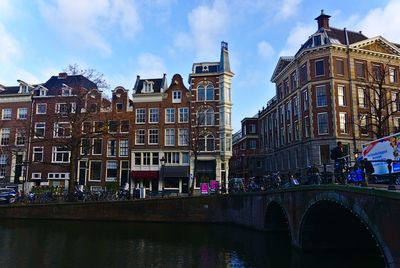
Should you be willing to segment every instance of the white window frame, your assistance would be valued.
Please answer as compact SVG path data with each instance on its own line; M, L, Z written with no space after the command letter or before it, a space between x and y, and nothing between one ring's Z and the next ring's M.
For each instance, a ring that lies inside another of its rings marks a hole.
M118 161L116 160L107 160L106 165L106 181L113 182L117 181L118 175ZM110 176L109 174L109 170L116 170L116 175L114 176Z
M328 103L327 90L325 85L318 85L320 86L316 86L316 107L327 107ZM320 103L319 100L319 96L323 96L318 94L320 93L318 92L322 92L322 88L323 89L325 98L325 103Z
M187 107L182 107L180 108L179 109L179 113L178 118L179 116L178 122L181 123L188 123L189 121L189 108Z
M148 120L149 124L154 124L159 123L159 108L149 108L149 116Z
M166 128L165 131L165 146L175 146L175 129L173 128Z
M11 120L12 118L12 108L3 108L2 111L2 120Z
M329 121L328 113L326 112L321 112L323 113L318 113L317 116L317 123L318 131L318 135L328 135L329 133L329 128L328 119ZM320 125L320 119L322 116L326 116L326 132L321 132Z
M43 162L44 152L44 147L42 146L34 146L32 152L32 161L35 162ZM36 161L35 158L35 156L36 154L41 155L40 158L40 160Z
M127 139L123 139L119 140L119 156L122 157L128 157L129 155L129 140Z
M345 112L340 112L339 115L339 129L341 134L348 134L348 120L347 113Z
M144 129L137 129L135 132L135 145L144 145L146 140L146 130ZM139 142L141 137L143 137L142 140L144 142Z
M178 146L185 146L189 145L189 129L178 129Z
M45 103L37 103L36 106L36 114L46 114L47 112L47 104ZM44 107L44 112L40 112L39 106L40 107Z
M10 145L11 131L11 129L9 128L2 128L0 131L0 146L6 146Z
M35 134L35 138L44 138L46 133L46 123L44 122L35 122ZM37 130L39 129L43 129L43 136L37 136L36 133L37 135ZM43 124L43 127L38 127L39 124Z
M116 157L118 155L117 150L118 147L118 143L116 139L109 139L107 142L107 156L110 157ZM113 152L114 150L114 154Z
M55 146L53 146L52 149L52 163L69 163L70 161L70 151L67 150L61 147ZM62 160L57 160L57 155L60 154L62 155ZM65 157L67 153L67 159L66 161ZM63 149L65 150L60 150Z
M26 120L28 117L28 108L24 107L20 107L22 108L18 108L17 113L17 119L20 120ZM22 111L25 111L23 114ZM21 116L22 114L22 118Z
M67 138L71 137L72 127L70 123L68 122L55 122L54 125L53 138ZM62 130L60 129L65 129L63 133L64 135L60 135L59 130ZM69 129L69 135L65 135L65 133L64 132Z
M172 103L181 103L182 97L182 91L178 90L174 90L173 92L172 90Z
M148 129L148 144L151 145L155 145L159 144L159 129ZM153 138L154 140L156 137L157 141L158 142L151 142Z
M347 106L346 97L345 86L343 85L338 85L338 105L342 107L346 107Z
M136 124L145 124L146 122L146 109L144 108L137 108L135 111L135 120Z
M176 119L175 121L176 116L175 113L175 108L166 108L165 111L165 122L166 124L175 123Z

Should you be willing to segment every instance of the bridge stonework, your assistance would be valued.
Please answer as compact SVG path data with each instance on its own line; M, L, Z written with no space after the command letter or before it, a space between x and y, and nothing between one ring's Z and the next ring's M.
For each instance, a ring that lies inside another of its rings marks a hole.
M0 207L0 218L44 219L99 220L169 222L192 222L234 224L262 231L268 231L281 230L286 228L290 235L293 246L303 250L310 249L314 246L318 249L328 249L333 246L327 242L334 240L335 236L340 236L340 232L331 232L341 228L345 230L348 222L363 229L364 233L368 234L378 246L388 267L400 267L400 193L363 188L330 185L328 186L305 186L268 192L227 195L204 196L188 198L176 198L110 202L82 203L49 204L45 205L37 204ZM363 246L364 240L351 232L344 232L344 236L355 236L353 246ZM361 239L357 245L357 238ZM316 240L315 235L320 235Z

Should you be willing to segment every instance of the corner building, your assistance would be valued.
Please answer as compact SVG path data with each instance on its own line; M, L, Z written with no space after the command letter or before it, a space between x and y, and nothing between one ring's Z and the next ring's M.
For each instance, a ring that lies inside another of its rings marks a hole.
M372 105L367 105L367 98L374 95L367 88L372 84L376 84L376 75L384 73L383 88L388 92L384 102L392 101L389 109L394 109L385 127L385 135L398 131L399 121L399 83L400 45L392 43L381 36L369 38L362 33L332 27L328 24L330 16L322 13L316 18L318 25L317 31L309 37L294 56L280 57L271 79L276 85L276 96L268 102L266 107L259 111L259 119L261 152L264 156L264 172L278 171L287 172L293 172L306 169L309 165L314 164L322 168L326 163L328 170L333 168L330 158L330 151L340 140L345 146L346 153L352 156L355 151L361 151L362 144L374 139L373 131L376 123L371 117Z

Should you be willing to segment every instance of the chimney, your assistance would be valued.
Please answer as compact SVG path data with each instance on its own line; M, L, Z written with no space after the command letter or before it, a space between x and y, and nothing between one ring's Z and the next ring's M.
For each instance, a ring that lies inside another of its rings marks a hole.
M58 78L59 79L66 79L67 77L67 73L65 72L61 72L63 73L59 73Z
M324 14L324 10L321 10L321 15L314 19L317 20L318 24L318 30L322 28L327 29L329 29L329 19L331 16Z

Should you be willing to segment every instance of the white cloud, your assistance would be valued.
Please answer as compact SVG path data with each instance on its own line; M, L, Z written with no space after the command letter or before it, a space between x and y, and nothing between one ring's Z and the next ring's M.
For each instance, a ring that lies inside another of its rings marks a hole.
M216 49L215 49L219 42L221 37L227 30L229 18L228 13L228 8L224 0L215 0L211 6L207 5L202 5L198 6L191 11L188 16L189 32L187 33L178 33L175 39L175 44L178 48L196 51L198 57L207 58L215 56Z
M311 35L315 32L317 27L314 24L310 25L297 24L290 32L288 37L287 38L285 43L285 47L281 51L278 56L292 56L300 49L301 45L305 43L310 35Z
M278 5L279 9L277 14L276 17L286 19L291 17L297 14L299 6L300 6L301 0L284 0L279 3Z
M397 26L400 25L400 1L396 0L391 0L383 7L370 10L367 15L363 18L356 25L357 29L362 30L368 37L372 37L380 35L392 42L400 42L400 28Z
M51 1L39 1L39 8L42 15L46 20L49 25L53 27L64 37L66 41L72 42L76 45L83 45L87 47L95 47L106 55L112 52L111 47L103 36L108 30L115 31L114 26L124 37L133 38L141 28L139 17L134 3L128 0L82 0L78 1L62 0L55 0Z
M142 53L144 54L140 54L137 60L137 64L138 68L137 71L137 75L139 75L143 78L159 78L163 76L163 73L167 73L167 68L166 68L162 58L150 53Z
M22 53L20 48L20 44L18 42L12 35L7 32L4 26L0 23L0 52L1 50L0 57L0 64L5 65L7 65L19 58L21 57Z
M11 0L0 0L0 19L4 18L5 17L9 17L13 15L11 14L15 14L15 10L11 3Z
M274 55L274 50L272 46L266 41L262 41L257 44L258 53L259 55L264 58L269 58Z

